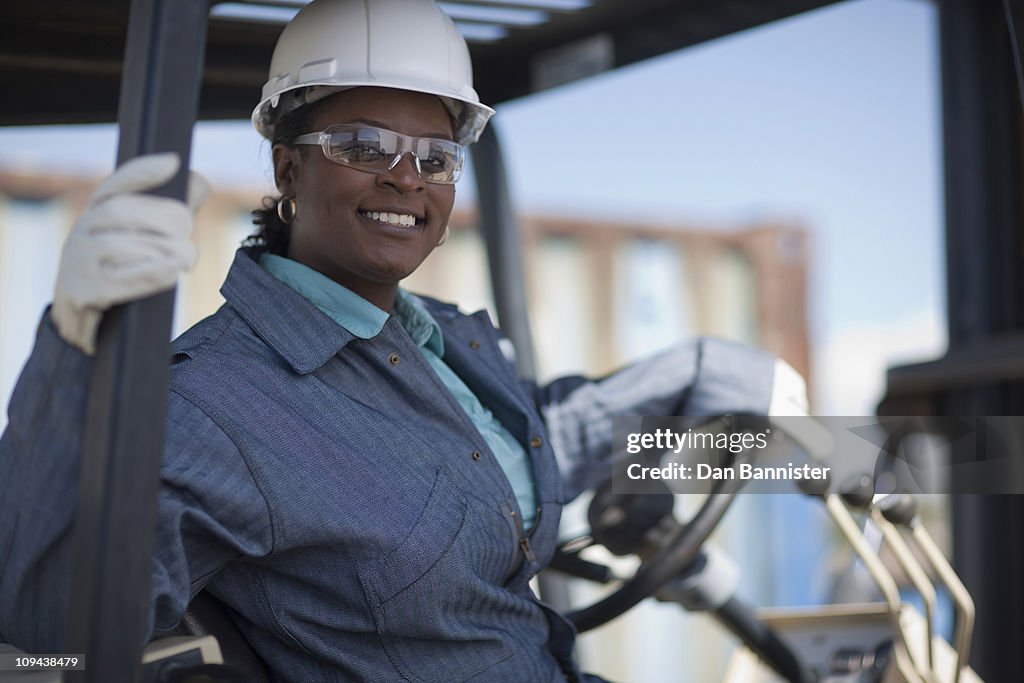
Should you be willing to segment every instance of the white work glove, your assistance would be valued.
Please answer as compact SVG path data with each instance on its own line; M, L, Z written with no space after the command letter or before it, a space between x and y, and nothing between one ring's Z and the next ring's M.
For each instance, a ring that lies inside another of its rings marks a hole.
M181 161L176 153L162 153L135 158L122 165L96 189L88 205L73 227L63 247L51 315L57 330L63 339L90 355L95 352L96 333L103 312L115 305L142 298L172 288L180 273L194 265L196 253L190 238L194 213L205 198L209 184L198 174L190 173L187 205L179 200L142 194L166 183L177 173Z

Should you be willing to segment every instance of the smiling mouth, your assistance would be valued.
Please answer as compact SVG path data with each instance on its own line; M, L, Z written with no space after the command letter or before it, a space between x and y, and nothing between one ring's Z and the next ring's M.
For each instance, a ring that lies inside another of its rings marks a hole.
M358 212L361 216L385 225L407 228L419 226L423 224L423 219L411 214L403 213L383 212L364 210L360 209Z

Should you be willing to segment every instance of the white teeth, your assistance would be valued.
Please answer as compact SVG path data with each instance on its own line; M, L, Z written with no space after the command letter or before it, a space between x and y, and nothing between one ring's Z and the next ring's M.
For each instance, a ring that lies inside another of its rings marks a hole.
M404 227L410 227L415 225L417 221L415 216L408 214L400 214L388 212L365 211L361 211L362 214L374 220L381 222Z

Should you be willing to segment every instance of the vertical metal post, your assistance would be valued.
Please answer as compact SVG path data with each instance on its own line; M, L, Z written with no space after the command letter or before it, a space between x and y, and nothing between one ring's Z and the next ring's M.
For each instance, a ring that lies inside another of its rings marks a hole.
M530 331L523 268L521 235L511 202L506 171L495 124L492 120L484 130L478 142L471 147L477 188L479 213L487 249L493 293L502 330L512 341L516 349L518 370L521 377L531 379L536 377L535 359Z
M139 680L148 614L160 466L163 450L168 378L168 346L174 302L173 290L110 310L102 323L88 399L84 450L73 539L76 560L66 651L85 653L86 671L69 673L65 680L101 683ZM185 198L192 130L197 111L204 56L208 0L132 0L118 115L120 130L118 164L144 153L175 151L182 158L182 171L156 195Z
M943 98L947 243L947 297L950 351L981 344L996 336L1024 329L1024 212L1021 199L1024 182L1024 144L1014 62L1001 0L939 0ZM1019 646L1024 627L1024 589L1019 578L1024 572L1024 499L1020 496L957 495L953 499L954 563L977 604L977 619L971 663L986 681L1024 680L1024 651ZM1024 415L1024 386L1008 382L945 392L943 411L949 415ZM1010 1L1019 16L1022 0Z
M514 344L519 375L525 379L535 379L537 370L529 323L523 266L521 233L513 210L499 138L493 120L485 129L478 142L471 147L477 186L479 213L487 249L492 287L501 328ZM564 611L570 607L567 579L549 572L542 572L539 579L541 597L554 608Z
M946 198L949 342L953 348L1000 333L1024 328L1024 293L1020 276L1021 238L1021 114L1012 52L1001 0L943 0L939 3L941 42Z

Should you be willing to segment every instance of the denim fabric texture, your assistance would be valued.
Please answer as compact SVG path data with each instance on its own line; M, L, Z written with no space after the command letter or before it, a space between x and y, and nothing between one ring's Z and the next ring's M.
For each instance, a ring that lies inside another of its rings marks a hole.
M762 411L768 407L773 367L771 356L712 339L687 343L600 381L569 377L541 388L520 381L499 348L500 335L483 311L467 317L452 306L422 299L444 335L444 361L514 436L530 456L540 512L524 555L519 508L508 479L473 423L394 316L369 340L354 336L257 264L252 250L240 250L223 289L226 305L175 341L151 600L151 632L158 634L176 625L192 596L204 588L234 609L241 630L282 681L492 681L534 683L578 678L571 625L536 599L527 582L551 559L562 505L580 490L606 477L612 455L610 416ZM70 541L90 359L60 339L47 314L11 401L8 426L0 440L0 637L29 652L62 652L72 561Z
M531 462L525 449L452 369L444 360L444 340L442 330L418 297L399 288L396 295L393 314L415 343L424 357L473 423L491 450L513 488L522 516L523 527L528 533L535 523L537 509ZM288 285L337 323L358 337L367 339L379 334L390 315L332 280L303 264L277 255L263 254L258 262L263 268Z

